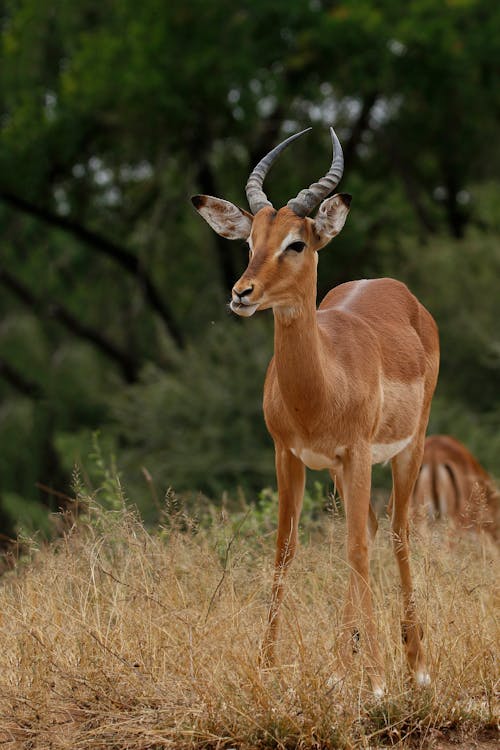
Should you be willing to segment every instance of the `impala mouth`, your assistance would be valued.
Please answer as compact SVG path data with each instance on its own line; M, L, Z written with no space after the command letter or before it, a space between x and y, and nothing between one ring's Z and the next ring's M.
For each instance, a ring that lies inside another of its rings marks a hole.
M238 302L233 299L230 302L230 309L236 314L243 317L248 317L252 316L257 309L260 303L245 303L242 301Z

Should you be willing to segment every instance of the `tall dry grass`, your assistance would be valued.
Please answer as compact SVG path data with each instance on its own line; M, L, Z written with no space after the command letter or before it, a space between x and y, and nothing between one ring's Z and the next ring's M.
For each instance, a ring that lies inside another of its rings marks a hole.
M363 748L392 745L426 747L436 737L457 729L469 738L497 723L495 696L499 631L495 613L495 591L498 556L488 541L473 537L454 540L438 532L413 540L413 566L433 685L427 689L416 689L408 677L401 641L399 590L387 526L383 522L373 552L373 585L388 683L387 697L377 702L370 695L363 670L362 648L344 680L332 680L336 665L336 635L347 573L343 549L344 523L340 517L325 518L322 532L305 530L301 549L291 572L285 606L278 668L264 672L258 668L258 649L265 622L272 575L273 535L259 535L250 516L237 525L227 519L196 532L175 521L151 534L130 510L101 511L95 508L59 542L33 551L30 558L5 575L0 583L0 748L130 749L163 748Z

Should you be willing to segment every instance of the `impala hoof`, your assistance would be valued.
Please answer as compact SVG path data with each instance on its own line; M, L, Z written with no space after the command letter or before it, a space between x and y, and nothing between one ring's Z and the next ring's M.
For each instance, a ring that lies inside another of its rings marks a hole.
M416 673L415 678L416 682L419 687L428 687L431 683L431 679L429 673L421 670Z
M385 687L379 686L373 689L373 693L374 699L378 701L383 699L386 691Z

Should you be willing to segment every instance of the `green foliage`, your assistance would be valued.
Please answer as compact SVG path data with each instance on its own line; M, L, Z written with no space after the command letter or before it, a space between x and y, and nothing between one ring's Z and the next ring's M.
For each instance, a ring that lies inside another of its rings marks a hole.
M224 303L247 258L242 246L217 238L197 217L186 199L194 192L217 194L245 206L244 183L254 161L288 132L316 123L313 133L284 155L267 182L270 197L279 205L325 171L330 146L326 124L335 124L346 150L346 170L342 188L354 195L349 223L333 245L320 254L319 297L340 281L389 274L407 281L439 321L442 344L442 372L431 428L454 433L476 451L489 470L498 475L498 312L499 238L498 200L500 92L496 62L500 57L500 6L485 0L398 3L349 0L332 3L274 0L243 5L221 0L212 3L148 0L142 2L5 0L0 3L0 222L2 237L0 317L0 524L6 524L2 494L58 507L52 489L69 492L74 462L86 464L95 430L99 429L104 453L113 453L148 516L156 515L153 487L217 496L240 488L254 498L263 486L274 486L272 447L261 418L261 387L273 344L270 320L237 323L226 316ZM98 468L91 462L88 481L97 482Z
M10 492L5 492L2 497L2 506L13 528L16 535L22 539L33 535L38 532L43 537L48 538L54 530L48 512L38 501L27 499L21 495Z
M92 441L93 450L89 458L100 485L98 492L100 503L106 508L113 510L118 510L124 507L125 499L122 488L120 477L118 473L114 456L111 456L109 467L104 457L100 445L98 433L94 433Z
M159 486L165 488L171 485L179 492L198 490L212 497L220 496L224 490L240 486L246 491L255 492L273 479L274 471L272 443L264 426L261 405L262 386L271 348L270 328L265 321L253 321L250 325L215 323L205 333L204 340L193 344L180 356L173 373L166 373L151 365L143 370L140 382L117 393L112 403L117 441L120 446L119 462L132 485L142 497L146 489L142 471L144 466Z

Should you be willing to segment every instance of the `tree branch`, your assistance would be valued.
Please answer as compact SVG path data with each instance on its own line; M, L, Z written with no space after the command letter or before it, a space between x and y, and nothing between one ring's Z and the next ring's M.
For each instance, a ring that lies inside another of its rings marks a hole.
M446 189L446 196L444 202L447 222L450 235L457 239L463 239L465 234L465 229L469 219L468 212L458 203L457 196L462 188L458 175L458 171L453 163L453 159L445 155L441 160L443 178Z
M359 116L357 120L352 127L350 135L343 149L346 168L350 167L354 159L357 147L364 131L368 128L371 111L378 97L378 92L371 92L363 101Z
M145 298L163 321L177 345L182 348L184 344L184 338L170 310L163 300L153 281L136 256L128 250L118 245L112 241L90 230L71 219L63 217L40 206L34 204L4 189L0 189L0 199L12 207L35 218L52 227L62 230L88 246L95 251L105 255L121 266L124 270L140 282Z
M230 292L239 274L237 273L235 259L235 248L231 242L215 233L214 234L215 246L219 262L222 283L226 294ZM208 195L217 196L217 189L212 171L206 160L203 160L198 171L197 179L201 192Z
M0 357L0 376L11 386L21 394L37 400L42 397L43 392L40 386L35 382L28 379L2 357Z
M138 362L127 353L121 350L98 331L82 323L68 310L61 304L43 300L35 296L27 286L3 267L0 271L0 282L14 294L24 304L36 312L55 319L77 336L88 341L119 366L127 383L137 381Z
M409 202L413 209L418 220L418 224L420 231L420 241L425 243L429 234L433 234L436 230L434 222L430 216L420 197L420 193L418 184L415 180L411 170L407 164L405 164L398 147L394 139L390 140L384 139L384 145L390 160L395 169L399 174Z

